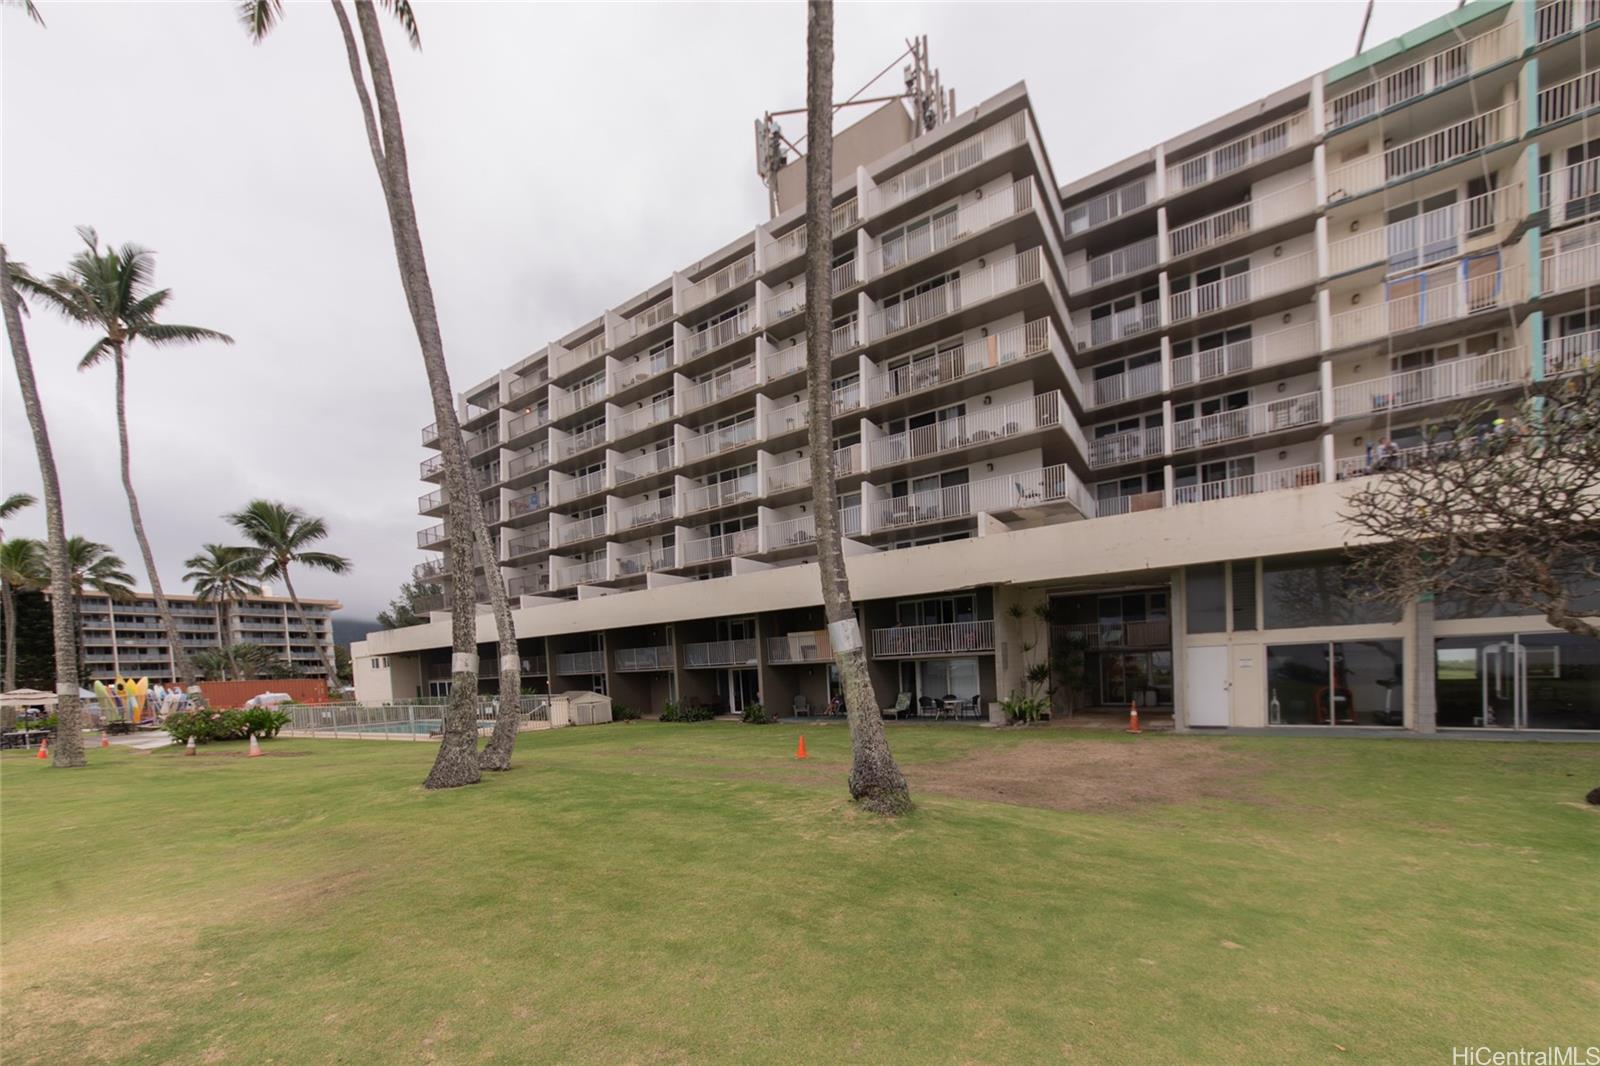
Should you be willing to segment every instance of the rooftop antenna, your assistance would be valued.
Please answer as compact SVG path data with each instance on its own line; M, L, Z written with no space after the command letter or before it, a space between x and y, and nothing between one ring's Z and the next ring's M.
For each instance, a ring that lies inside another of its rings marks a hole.
M1368 0L1365 11L1354 55L1359 56L1363 50L1365 37L1367 33L1373 11L1374 10L1375 0Z
M851 96L832 106L835 113L847 107L881 104L893 100L908 101L918 136L926 135L955 115L955 90L944 91L939 72L930 66L927 35L906 40L906 48ZM793 142L784 135L778 118L805 114L804 107L765 112L754 124L756 171L768 189L770 216L778 214L777 175L792 159L804 157L799 144L804 141L804 134ZM908 59L902 70L904 92L868 97L861 95L891 72L897 63Z

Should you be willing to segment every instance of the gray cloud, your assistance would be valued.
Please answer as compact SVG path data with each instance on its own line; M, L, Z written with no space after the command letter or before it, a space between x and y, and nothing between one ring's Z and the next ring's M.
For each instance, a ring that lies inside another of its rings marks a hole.
M415 515L420 426L432 419L385 221L335 25L326 5L294 4L276 35L257 49L233 23L232 4L40 3L50 27L41 31L8 7L0 43L0 219L9 253L39 270L58 268L74 250L76 223L159 250L159 282L177 290L171 318L230 331L237 346L134 351L129 384L136 481L167 586L199 543L229 538L220 514L254 496L282 497L328 518L334 549L355 558L349 577L305 576L303 593L341 598L355 615L380 609L418 558L413 531L434 521ZM420 5L425 52L411 54L391 35L415 187L455 383L473 383L735 237L764 217L764 193L753 174L751 122L761 111L803 103L803 5L533 5L455 3ZM1068 181L1277 89L1351 54L1363 5L1359 4L852 4L838 8L838 86L846 93L884 66L911 33L928 33L936 63L964 109L1019 80L1027 80L1058 177ZM28 328L63 478L69 527L137 559L118 478L109 368L80 375L72 368L91 336L36 311ZM37 467L8 356L0 408L0 477L6 491L38 491ZM1456 5L1442 1L1379 6L1368 39L1375 44ZM14 535L41 535L42 513L11 523Z

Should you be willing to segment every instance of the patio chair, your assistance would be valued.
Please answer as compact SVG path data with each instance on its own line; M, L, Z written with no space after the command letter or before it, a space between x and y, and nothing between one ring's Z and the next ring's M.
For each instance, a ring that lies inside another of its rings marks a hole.
M808 698L803 694L797 694L793 697L792 704L792 711L795 716L810 716L812 713Z
M908 692L899 692L894 707L882 709L880 713L885 717L893 717L898 720L901 714L911 709L912 694Z
M918 699L917 718L931 717L938 718L941 713L941 704L932 697L924 696Z

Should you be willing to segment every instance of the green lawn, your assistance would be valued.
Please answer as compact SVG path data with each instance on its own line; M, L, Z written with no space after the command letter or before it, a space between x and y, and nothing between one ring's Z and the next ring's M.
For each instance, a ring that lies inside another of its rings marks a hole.
M1462 1043L1507 1048L1600 1042L1600 812L1581 803L1600 778L1596 745L1231 738L891 726L890 737L918 793L919 812L895 824L856 815L842 796L849 737L841 725L805 729L811 762L795 764L791 727L627 724L524 736L516 770L473 788L429 795L418 787L433 754L428 743L276 740L254 761L237 744L203 749L200 758L91 749L88 770L58 771L18 753L0 758L0 936L4 1062L670 1062L1440 1062ZM929 792L955 761L1115 756L1129 785L1185 781L1173 760L1220 767L1222 787L1167 804L1103 802L1093 810L1047 809Z

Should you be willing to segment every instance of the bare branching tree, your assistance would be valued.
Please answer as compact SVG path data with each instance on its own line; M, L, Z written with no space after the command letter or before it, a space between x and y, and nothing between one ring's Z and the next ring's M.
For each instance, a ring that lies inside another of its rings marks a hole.
M912 807L907 786L888 746L881 715L870 681L864 647L849 588L840 532L832 428L832 236L833 6L831 0L809 0L808 11L807 60L808 153L806 157L806 322L809 435L821 587L836 663L842 679L854 754L848 787L853 798L864 808L888 815L902 814Z
M1511 415L1502 418L1491 403L1470 404L1456 410L1418 448L1376 455L1371 478L1348 498L1344 519L1357 535L1352 550L1357 587L1362 595L1402 605L1427 594L1504 602L1544 616L1552 626L1577 635L1600 638L1600 617L1585 613L1576 601L1581 589L1600 583L1600 367L1593 366L1528 386Z

